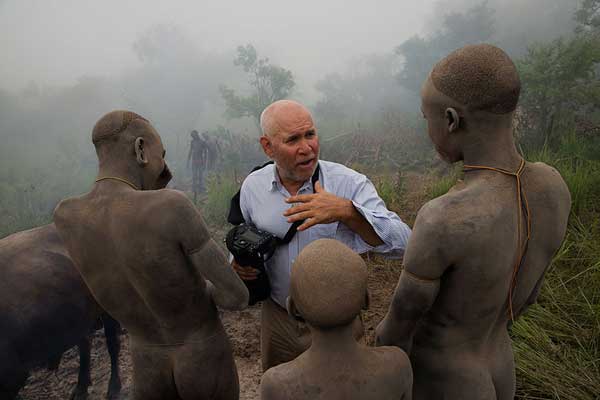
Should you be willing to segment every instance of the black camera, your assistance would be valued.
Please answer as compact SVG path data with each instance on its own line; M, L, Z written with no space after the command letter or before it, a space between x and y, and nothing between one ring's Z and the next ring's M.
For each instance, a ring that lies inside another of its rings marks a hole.
M243 223L232 228L227 235L225 241L227 247L234 257L237 263L242 266L250 266L260 271L256 279L247 281L243 280L249 291L250 296L248 304L252 305L267 298L270 293L270 284L265 269L264 263L272 257L278 244L278 238L268 232L261 230L250 224Z

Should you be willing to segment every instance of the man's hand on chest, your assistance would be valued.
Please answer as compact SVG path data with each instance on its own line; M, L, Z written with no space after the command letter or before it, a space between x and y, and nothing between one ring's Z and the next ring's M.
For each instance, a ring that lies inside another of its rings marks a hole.
M307 229L317 224L325 224L332 223L337 221L344 222L350 218L356 211L351 201L337 196L324 190L318 180L315 184L315 193L292 196L286 199L286 203L298 203L285 211L283 215L288 218L288 222L292 223L299 220L306 220L303 224L298 227L298 232Z

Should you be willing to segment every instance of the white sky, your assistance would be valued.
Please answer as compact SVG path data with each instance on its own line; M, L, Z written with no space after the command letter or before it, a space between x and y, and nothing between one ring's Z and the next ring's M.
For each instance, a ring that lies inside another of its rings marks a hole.
M431 12L435 0L410 1L395 0L305 0L301 1L271 0L236 1L231 0L199 1L184 0L168 1L114 0L0 0L0 89L18 90L32 81L42 84L71 84L84 75L113 75L139 63L131 47L141 33L156 24L170 24L183 30L202 48L231 52L239 44L253 43L261 55L270 57L283 66L305 77L318 78L340 66L347 59L361 54L388 52L407 38L422 31L424 23Z

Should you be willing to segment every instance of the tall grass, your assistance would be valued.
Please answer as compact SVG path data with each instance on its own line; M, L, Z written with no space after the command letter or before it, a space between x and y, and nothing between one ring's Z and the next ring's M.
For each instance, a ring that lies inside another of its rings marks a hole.
M393 175L384 175L374 179L374 184L379 195L385 203L388 209L395 210L399 209L403 206L405 198L406 188L405 176L400 171Z
M445 194L461 179L463 175L462 168L462 164L458 163L460 164L453 166L450 170L445 173L441 175L430 174L430 178L426 188L427 196L427 201L441 196Z
M518 398L528 399L539 398L566 399L600 399L600 233L598 218L584 221L572 213L565 241L553 261L547 274L538 303L532 306L514 325L512 331L518 379Z
M206 202L202 207L204 217L208 224L219 227L221 227L227 224L227 217L229 209L231 197L239 190L239 185L234 180L229 177L225 178L217 175L209 176L207 187L208 196Z
M570 399L583 400L600 399L600 171L600 146L597 140L580 138L572 132L563 136L558 147L552 148L546 145L534 151L526 152L526 158L532 162L539 161L555 167L561 174L571 192L572 202L571 212L565 241L551 263L537 304L533 305L513 326L512 332L517 372L517 398L528 399Z

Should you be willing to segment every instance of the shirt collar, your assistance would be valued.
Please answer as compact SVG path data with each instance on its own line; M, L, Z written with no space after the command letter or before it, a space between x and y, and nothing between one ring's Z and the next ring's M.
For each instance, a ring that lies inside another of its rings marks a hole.
M273 175L271 183L271 185L268 190L272 192L279 189L283 187L279 176L277 172L277 170L276 163L273 164ZM299 192L304 190L308 187L312 188L312 182L311 180L312 176L306 181L305 181L299 190ZM322 164L318 161L317 161L319 166Z

